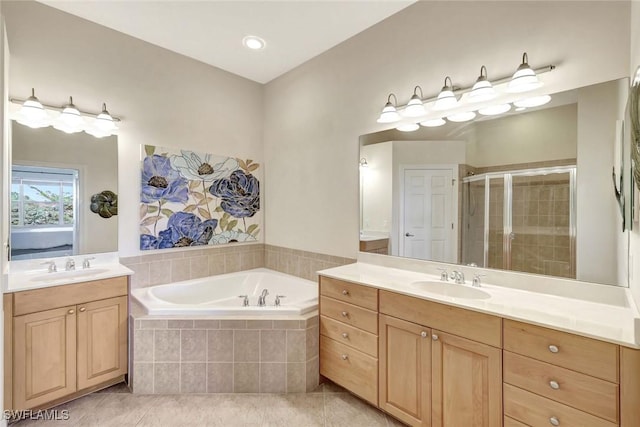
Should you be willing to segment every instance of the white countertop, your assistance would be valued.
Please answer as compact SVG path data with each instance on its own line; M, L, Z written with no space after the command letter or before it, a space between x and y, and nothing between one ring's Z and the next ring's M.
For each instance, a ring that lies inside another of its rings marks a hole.
M82 268L82 262L89 256L71 256L75 260L76 270L72 271L65 271L64 266L66 261L69 257L56 258L52 259L57 264L58 272L48 272L48 267L43 265L44 259L17 261L11 261L8 273L8 286L3 293L8 293L77 283L130 275L134 274L133 271L119 263L117 253L91 254L91 266L87 269Z
M462 308L534 324L630 347L640 348L640 316L628 289L612 287L610 291L614 297L609 300L617 303L605 304L582 298L555 295L514 288L483 283L481 289L491 296L486 299L456 298L429 292L411 283L419 281L439 281L440 277L430 274L359 262L348 265L319 271L320 275L386 290ZM446 285L471 287L469 277L466 285L457 285L450 281ZM620 294L626 294L626 298L619 298Z

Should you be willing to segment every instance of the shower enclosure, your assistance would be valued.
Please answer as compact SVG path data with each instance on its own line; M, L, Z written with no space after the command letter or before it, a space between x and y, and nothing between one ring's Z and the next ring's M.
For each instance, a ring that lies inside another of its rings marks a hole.
M553 167L491 172L468 176L463 179L462 210L461 258L463 264L572 278L576 278L575 223L575 201L576 167L572 166Z

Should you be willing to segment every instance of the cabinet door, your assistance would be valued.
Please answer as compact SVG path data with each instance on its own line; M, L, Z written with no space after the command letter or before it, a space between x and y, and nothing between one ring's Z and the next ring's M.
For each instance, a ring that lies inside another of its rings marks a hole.
M14 396L14 409L19 410L29 409L76 392L76 306L70 306L14 317L13 322L14 346Z
M83 389L123 375L127 372L127 297L123 296L78 305L78 390Z
M486 427L500 427L502 423L502 360L501 350L487 345L434 330L432 334L432 426L437 427L458 427L463 426Z
M430 422L431 398L430 394L431 384L431 339L429 329L416 324L380 314L379 321L379 363L380 368L379 406L387 412L402 421L411 425L417 426L421 425L428 426Z

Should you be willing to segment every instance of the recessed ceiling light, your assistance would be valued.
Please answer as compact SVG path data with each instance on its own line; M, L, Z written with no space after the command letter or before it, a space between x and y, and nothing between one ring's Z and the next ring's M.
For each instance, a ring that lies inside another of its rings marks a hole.
M266 42L261 38L256 36L251 36L251 35L243 38L243 45L248 48L254 50L258 50L262 49L266 46Z

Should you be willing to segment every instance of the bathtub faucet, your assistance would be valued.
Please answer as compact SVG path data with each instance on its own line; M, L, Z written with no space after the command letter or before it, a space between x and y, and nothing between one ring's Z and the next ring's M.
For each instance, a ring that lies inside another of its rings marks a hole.
M266 305L266 304L265 300L267 295L269 295L269 293L267 289L264 289L261 294L258 298L258 306L262 307Z
M249 302L248 295L241 295L237 297L243 299L243 305L244 307L248 307L249 306Z

